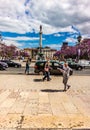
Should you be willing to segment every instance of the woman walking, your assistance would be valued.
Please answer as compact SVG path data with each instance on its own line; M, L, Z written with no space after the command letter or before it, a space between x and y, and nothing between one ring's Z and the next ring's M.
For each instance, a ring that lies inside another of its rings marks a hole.
M49 62L48 60L45 64L44 70L45 76L43 78L43 82L47 77L47 81L50 81L51 80L50 75L50 70L49 72L50 69Z

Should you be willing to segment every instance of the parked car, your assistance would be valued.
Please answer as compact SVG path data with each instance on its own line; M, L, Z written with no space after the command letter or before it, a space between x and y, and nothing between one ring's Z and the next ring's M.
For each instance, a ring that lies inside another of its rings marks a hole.
M78 63L77 62L69 61L70 62L67 61L69 67L76 70L82 70L84 67ZM63 66L64 62L64 61L60 61L60 62Z
M1 62L0 60L0 64L4 66L6 68L8 68L8 64L4 62Z
M79 60L79 64L83 66L85 68L90 68L90 61L88 60Z
M74 62L69 62L68 64L70 68L77 70L82 70L84 67L78 63Z
M56 69L59 68L61 68L62 70L63 66L62 63L61 65L59 61L51 60L50 63L50 67L53 69L50 69L50 74L56 75L60 75L63 74L59 71L61 70ZM44 74L44 68L46 61L42 60L43 61L39 60L41 61L36 61L34 68L34 72L40 74ZM74 74L73 73L73 71L74 70L70 71L70 75Z
M0 70L6 70L6 69L1 63L0 66Z
M20 68L21 66L21 64L14 62L10 60L1 60L1 62L4 62L8 64L8 67L15 67Z

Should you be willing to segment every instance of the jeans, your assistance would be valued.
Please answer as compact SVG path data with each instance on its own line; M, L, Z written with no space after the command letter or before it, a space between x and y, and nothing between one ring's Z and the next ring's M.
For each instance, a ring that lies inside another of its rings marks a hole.
M26 73L30 74L29 73L29 67L26 67L25 72Z
M50 79L50 72L49 71L45 71L45 75L43 79L44 81L47 77L47 81L51 80Z

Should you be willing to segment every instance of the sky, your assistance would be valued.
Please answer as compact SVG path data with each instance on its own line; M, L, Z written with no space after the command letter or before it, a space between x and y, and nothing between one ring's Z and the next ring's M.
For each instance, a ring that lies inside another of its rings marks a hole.
M83 39L84 38L90 38L90 0L0 0L0 33L2 37L3 42L8 45L13 44L18 47L21 48L34 48L39 47L39 37L40 25L42 25L42 33L43 31L42 38L42 47L48 46L54 49L55 49L59 50L61 47L63 42L68 42L69 45L72 46L76 45L77 41L77 36L81 35Z

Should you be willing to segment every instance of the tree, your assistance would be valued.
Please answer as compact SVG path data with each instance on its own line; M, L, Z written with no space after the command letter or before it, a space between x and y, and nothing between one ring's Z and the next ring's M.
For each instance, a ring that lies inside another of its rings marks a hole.
M55 57L56 56L60 57L60 55L64 55L65 58L77 58L77 56L79 56L78 61L80 57L80 59L90 59L90 39L85 39L80 43L82 44L77 44L77 45L73 47L71 46L66 46L68 47L64 46L66 47L62 46L61 50L60 50L55 53ZM81 50L80 51L80 52L77 51ZM80 39L79 40L80 42Z
M3 43L2 45L1 43L0 52L0 56L3 58L12 58L14 55L16 51L16 46L12 45L8 46Z

